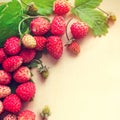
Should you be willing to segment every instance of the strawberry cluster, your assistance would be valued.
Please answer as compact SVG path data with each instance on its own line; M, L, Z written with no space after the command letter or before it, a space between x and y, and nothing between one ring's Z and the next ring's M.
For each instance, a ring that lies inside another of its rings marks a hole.
M36 56L38 52L44 54L44 51L48 51L47 52L52 58L57 60L61 58L63 53L64 44L63 41L62 36L66 33L67 38L68 42L65 46L68 48L66 49L77 56L80 51L80 47L78 41L87 35L89 28L87 24L81 21L72 23L69 29L70 29L72 35L72 39L68 37L67 33L68 25L65 20L65 16L70 10L70 4L65 0L56 0L54 3L53 8L54 16L51 21L42 16L36 16L31 19L29 27L30 31L29 33L24 33L24 35L20 36L12 36L6 39L4 45L0 50L0 64L1 68L0 73L0 115L6 112L7 112L7 116L4 116L3 120L27 120L31 118L30 120L35 120L35 113L29 110L27 110L21 111L24 102L28 102L34 97L36 92L36 88L35 84L31 80L31 76L32 78L30 67L31 69L31 64L34 59L36 63L41 63L40 59L35 60ZM43 78L47 78L48 74L48 70L45 65L44 67L42 64L39 71ZM15 89L13 93L12 88L14 84ZM47 113L45 112L42 116L46 116Z

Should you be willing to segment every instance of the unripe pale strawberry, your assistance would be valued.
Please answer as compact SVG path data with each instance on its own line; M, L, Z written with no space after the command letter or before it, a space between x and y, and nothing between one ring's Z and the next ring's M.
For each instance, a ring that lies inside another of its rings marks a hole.
M23 83L29 81L31 77L31 73L30 69L26 66L22 66L20 67L14 72L13 77L16 82Z
M33 36L29 34L25 34L27 35L24 35L22 39L22 43L26 48L31 49L35 48L36 44L36 42Z
M17 116L14 114L10 113L6 115L3 119L4 120L17 120Z
M29 110L25 110L21 112L18 116L18 120L35 120L36 115L35 114L35 113Z
M9 95L11 94L11 90L9 86L4 85L0 85L0 99L3 98L4 98Z
M47 40L45 37L41 36L34 36L34 37L36 41L36 45L35 49L39 51L42 51L46 44Z
M0 99L0 114L4 111L4 107L2 101Z
M54 13L58 15L64 15L70 11L70 5L67 0L57 0L54 2L53 9Z
M79 39L85 37L87 34L89 30L89 28L87 24L83 22L79 21L80 22L75 22L71 25L70 30L71 28L71 32L73 36L75 39Z
M4 60L2 65L4 70L8 72L12 72L19 68L23 62L23 61L22 57L18 56L12 56Z
M21 84L17 87L16 92L16 93L22 100L27 101L31 100L34 96L36 91L36 88L34 83L32 82L27 82L22 84Z
M22 49L19 55L22 57L23 61L23 63L28 63L32 61L36 54L36 53L35 49L29 49L26 48Z
M0 70L0 84L2 85L6 85L10 83L12 78L10 73L7 72L3 70Z
M66 24L64 18L61 16L55 16L53 20L52 19L51 28L51 33L54 35L60 36L64 34L66 29Z
M57 36L50 36L49 38L48 36L46 47L48 52L53 58L58 59L62 56L63 50L63 44L61 38Z
M9 38L5 41L4 48L5 52L9 55L14 55L18 54L21 49L21 43L20 38L16 37L17 36L13 36Z
M0 64L7 58L6 53L5 53L3 48L0 48Z
M10 95L6 97L3 101L4 109L9 112L14 113L16 113L20 111L22 106L22 104L20 98L15 94L10 94Z
M31 32L35 35L39 35L39 36L44 34L48 32L50 29L50 22L46 19L42 17L41 18L40 16L32 20L30 24L30 28Z

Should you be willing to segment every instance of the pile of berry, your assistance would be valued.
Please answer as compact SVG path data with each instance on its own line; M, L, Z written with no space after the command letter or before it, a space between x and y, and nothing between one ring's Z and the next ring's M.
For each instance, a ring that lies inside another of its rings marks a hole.
M30 70L32 65L34 66L36 64L30 64L35 62L39 64L40 63L42 67L40 67L40 74L41 74L43 78L47 78L48 74L48 70L45 65L44 67L42 64L40 60L36 59L37 53L42 53L43 55L45 50L52 57L57 60L60 59L63 53L63 47L66 47L68 51L72 53L73 54L78 55L80 51L80 48L78 40L85 37L88 33L89 29L88 25L82 21L79 21L72 23L70 27L68 28L68 25L71 20L66 23L65 17L64 16L70 11L70 7L69 3L65 0L56 0L53 7L54 15L51 21L47 19L43 16L34 16L30 17L29 32L23 34L19 36L12 36L8 38L7 39L4 44L4 45L0 50L0 64L1 68L0 73L0 113L1 119L6 120L35 120L35 113L29 110L27 110L21 111L24 102L29 102L34 96L36 92L36 87L34 83L31 79L32 75ZM42 111L41 115L44 120L46 120L48 116L50 111L46 108ZM65 33L68 40L68 41L65 45L63 44L62 35L64 35ZM70 29L72 37L70 39L67 33L67 29L69 29ZM30 12L30 14L35 11L28 11ZM21 22L20 25L22 24Z

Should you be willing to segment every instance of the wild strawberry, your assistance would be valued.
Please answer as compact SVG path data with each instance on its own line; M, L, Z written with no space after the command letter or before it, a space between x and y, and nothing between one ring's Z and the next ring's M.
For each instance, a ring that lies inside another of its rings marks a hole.
M18 86L16 90L16 93L22 100L27 101L31 100L34 96L35 95L36 87L35 89L35 84L32 82L26 82L28 83L24 83Z
M4 98L10 94L11 94L11 90L10 87L4 85L0 85L0 99L3 98Z
M30 24L30 28L31 32L35 35L42 35L48 32L50 28L50 22L46 19L42 17L38 16L40 17L38 17L32 20Z
M46 42L47 41L45 37L41 36L34 36L34 37L36 41L36 45L35 49L39 51L42 51L45 46Z
M54 13L58 15L64 15L70 11L70 5L67 0L57 0L54 2L53 9Z
M63 50L63 44L61 38L57 36L52 36L48 37L48 38L46 46L48 52L53 58L58 59L62 56Z
M10 113L6 115L3 119L4 120L17 120L17 116L14 114Z
M29 81L31 77L31 73L29 68L26 66L22 66L20 67L14 72L13 77L16 82L23 83Z
M10 57L5 60L4 60L2 65L4 70L8 72L12 72L19 68L23 62L23 61L22 57L18 56L12 56Z
M3 70L0 70L0 84L5 85L9 84L10 83L12 78L10 73L7 72Z
M5 53L3 48L0 48L0 64L7 58L6 53Z
M21 43L20 38L16 37L17 36L13 36L9 38L6 40L6 41L4 45L4 49L7 54L10 55L14 55L18 54L21 49Z
M68 51L75 55L78 55L80 51L80 47L78 43L74 41L69 44L67 46Z
M29 110L25 110L21 112L18 116L18 120L35 120L35 116L36 117L34 112L33 112Z
M28 63L33 60L34 56L35 58L36 53L34 49L29 49L25 48L23 49L22 49L19 55L22 57L23 61L23 63Z
M2 101L0 99L0 114L4 111L4 107Z
M10 95L6 97L3 101L4 109L9 112L14 113L16 113L20 111L22 104L20 98L15 94L10 94Z
M87 24L83 22L76 22L72 24L70 30L71 28L71 32L74 38L77 39L83 38L83 37L87 35L89 28Z
M26 48L31 49L35 48L36 44L36 42L33 36L29 34L25 34L22 39L22 43Z
M66 26L64 18L61 16L55 16L53 20L52 19L51 28L51 32L53 35L57 35L60 36L64 34L66 29Z

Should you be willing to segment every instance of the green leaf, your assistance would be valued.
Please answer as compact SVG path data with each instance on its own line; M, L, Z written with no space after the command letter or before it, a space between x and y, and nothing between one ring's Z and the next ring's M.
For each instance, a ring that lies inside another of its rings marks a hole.
M84 8L86 7L89 8L87 7L91 8L94 8L98 6L99 6L99 4L103 1L101 0L75 0L75 7L76 7L80 6Z
M19 35L18 32L18 25L22 18L23 17L21 17L23 13L22 12L22 8L20 3L16 0L12 0L11 2L5 3L0 5L0 46L2 46L5 40L9 37L14 35L15 36Z
M104 35L108 32L107 27L108 29L108 26L106 22L106 17L103 15L104 14L94 9L89 8L85 8L77 7L78 8L73 8L72 11L73 14L77 16L83 21L87 23L88 25L93 31L95 35L95 36L99 36Z
M56 0L22 0L25 2L23 3L30 4L32 2L34 2L37 7L38 7L38 14L43 15L50 15L53 11L53 2Z

